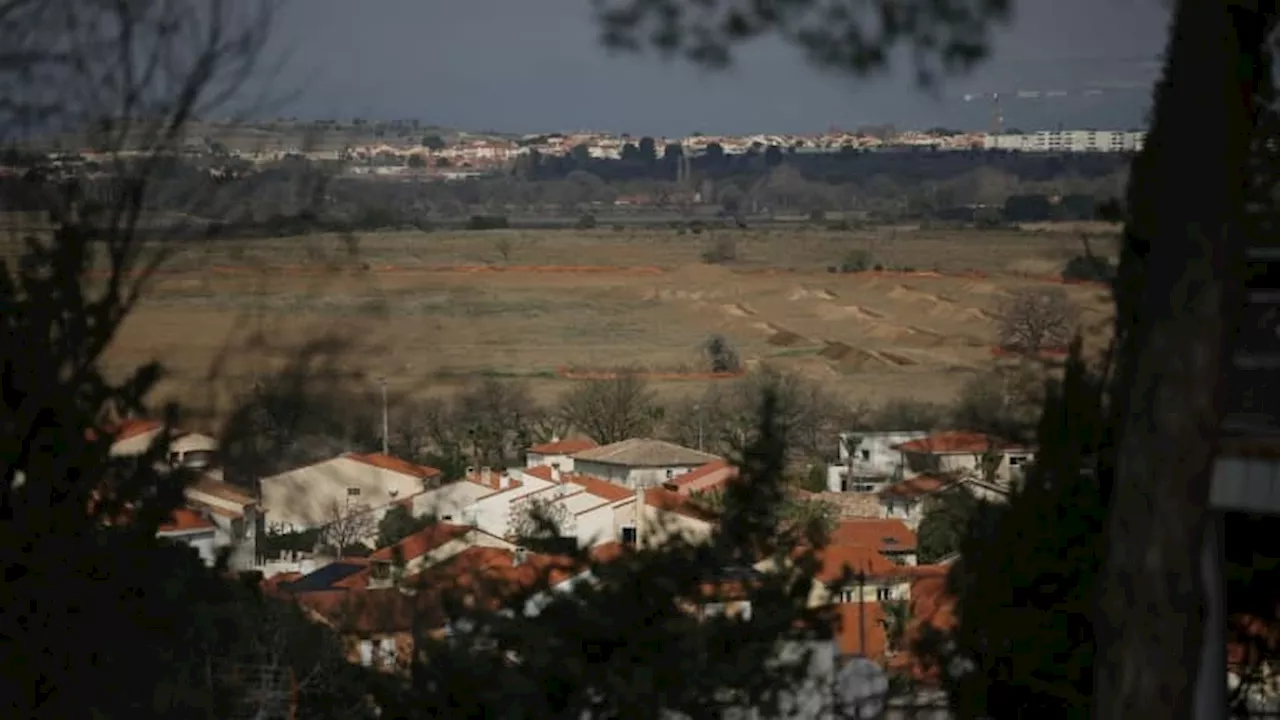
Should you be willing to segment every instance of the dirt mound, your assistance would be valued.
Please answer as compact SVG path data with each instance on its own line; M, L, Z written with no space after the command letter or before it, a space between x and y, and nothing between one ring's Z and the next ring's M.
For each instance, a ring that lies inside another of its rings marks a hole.
M882 358L897 366L904 367L908 367L918 365L916 361L899 353L883 351L876 353Z
M996 285L992 283L979 281L965 284L962 289L966 293L980 295L995 295L1000 296L1008 294Z
M740 303L734 304L725 304L720 307L727 314L737 317L748 317L756 315L755 311L744 304Z
M848 372L874 371L899 368L916 363L900 356L888 357L880 352L854 347L841 342L828 342L819 355L824 358L838 363L843 371Z
M865 336L879 340L898 341L906 340L916 335L915 331L908 327L900 326L888 323L875 323L866 331Z
M870 321L879 321L885 318L884 314L859 305L841 306L826 304L817 304L814 309L817 315L823 320L832 321L848 319L856 319Z
M965 316L976 319L987 321L998 321L999 318L992 313L984 309L978 308L970 308L964 311Z
M815 299L833 300L836 296L832 293L824 289L812 289L800 287L791 291L788 296L788 300L795 301L806 299Z
M765 341L769 344L778 347L793 347L804 343L805 339L799 335L783 329L779 329Z

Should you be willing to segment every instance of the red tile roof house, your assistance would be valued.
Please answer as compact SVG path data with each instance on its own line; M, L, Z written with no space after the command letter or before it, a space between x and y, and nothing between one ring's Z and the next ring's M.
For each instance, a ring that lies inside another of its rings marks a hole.
M449 610L456 603L496 610L508 607L516 598L525 600L525 611L536 612L539 592L555 592L586 572L576 561L565 558L487 547L472 547L407 579L403 588L330 589L295 594L297 601L312 618L334 629L342 638L350 661L388 672L405 672L421 638L443 639L453 632ZM289 594L288 584L283 586L277 592Z
M206 565L211 567L215 564L220 547L217 527L207 514L200 511L187 508L179 508L174 511L170 521L160 526L157 531L157 537L193 547Z
M1034 460L1034 450L987 434L970 432L948 431L932 434L927 437L898 444L895 448L902 453L906 477L922 474L959 474L982 482L986 477L985 463L990 462L990 470L995 484L1006 487L1021 476L1022 468Z
M598 447L596 442L588 438L576 437L577 438L554 439L550 442L531 446L527 449L525 467L530 468L558 464L563 472L574 472L574 454Z
M387 455L347 453L335 458L260 479L261 503L267 527L283 531L297 531L326 526L334 520L335 514L349 515L363 509L372 513L374 525L394 502L414 496L438 486L442 473L436 469L411 463Z
M913 566L917 564L917 534L900 519L842 519L837 523L828 541L831 545L865 547L875 550L887 559L900 565Z
M564 472L558 467L539 466L523 469L522 476L546 483L542 487L514 500L510 507L513 518L525 513L532 502L548 502L558 507L561 514L561 536L575 538L579 547L590 547L616 541L635 545L637 536L637 492L592 476Z

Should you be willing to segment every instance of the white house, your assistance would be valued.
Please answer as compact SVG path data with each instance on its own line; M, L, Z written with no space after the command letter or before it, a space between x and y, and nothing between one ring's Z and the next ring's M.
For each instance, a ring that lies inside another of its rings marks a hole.
M526 468L532 468L557 464L563 472L574 472L574 454L598 447L596 442L588 438L568 438L563 440L555 439L550 442L532 446L526 450Z
M896 445L896 449L901 453L905 477L920 474L940 474L987 478L989 473L996 484L1006 486L1021 479L1023 471L1034 461L1034 450L983 433L948 431L933 434Z
M913 532L917 531L929 507L929 500L943 493L964 490L971 493L979 499L991 502L1001 502L1007 499L1009 489L996 485L992 485L970 474L955 476L945 476L921 473L884 487L878 495L880 506L880 518L902 520Z
M234 569L250 569L256 565L257 540L262 518L257 499L243 489L222 481L218 471L209 471L185 488L184 492L189 507L201 513L214 524L217 531L217 540L215 544L219 547L231 547L230 566Z
M216 524L203 512L187 508L175 509L170 521L158 527L157 537L187 545L195 549L202 561L208 566L213 566L217 558L218 551L226 545L226 537L220 537Z
M903 457L897 446L903 443L928 437L928 431L880 431L859 433L847 432L839 434L838 462L827 467L827 490L833 492L877 492L890 480L901 476L903 472Z
M510 535L517 501L526 496L554 486L553 482L522 471L494 471L483 467L477 475L468 476L470 481L489 487L491 491L460 510L462 516L456 520L462 524L478 528L484 532L504 538Z
M436 485L441 475L439 470L411 463L385 455L348 453L337 457L260 480L261 503L267 527L283 531L297 531L325 526L339 517L362 511L373 512L375 524L393 502L416 495Z
M463 479L428 489L411 497L409 503L411 513L418 517L428 516L444 523L460 522L465 509L485 497L501 489L503 481L511 479L511 474L504 471L495 472L490 471L487 477L481 472L473 472Z
M523 512L530 502L547 501L559 507L561 520L560 534L565 537L574 537L580 547L593 547L614 541L630 544L636 543L636 493L629 489L591 476L563 473L557 466L524 469L523 474L550 482L551 486L524 496L513 505L513 515Z
M573 455L575 473L590 475L633 489L656 487L696 468L719 459L717 456L664 441L644 438L635 438L579 452Z

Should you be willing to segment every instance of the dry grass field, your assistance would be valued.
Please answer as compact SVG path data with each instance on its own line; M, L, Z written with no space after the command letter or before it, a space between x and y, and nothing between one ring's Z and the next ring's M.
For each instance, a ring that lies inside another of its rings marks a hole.
M384 376L393 392L433 395L479 375L525 378L539 397L550 398L573 383L564 373L632 366L667 375L653 384L666 397L703 391L708 378L673 379L670 374L708 370L701 346L715 332L729 338L747 363L799 372L827 384L833 395L874 403L898 396L947 401L969 374L992 366L997 302L1014 287L1043 284L1081 249L1076 231L937 232L899 228L850 233L820 230L716 231L694 235L665 230L535 231L370 234L355 239L321 236L192 244L175 253L111 348L109 362L117 370L156 358L171 371L160 395L200 406L286 364L309 339L330 335L345 343L332 362L332 383ZM1110 303L1100 287L1059 284L1082 309L1085 324L1106 327ZM916 272L838 274L827 269L856 249L868 250L880 262ZM701 262L703 249L728 237L736 246L738 260L719 266Z

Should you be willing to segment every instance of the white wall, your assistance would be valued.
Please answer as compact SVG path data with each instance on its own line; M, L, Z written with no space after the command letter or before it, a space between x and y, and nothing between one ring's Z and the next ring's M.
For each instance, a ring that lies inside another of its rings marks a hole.
M698 467L685 465L654 468L634 468L579 459L576 463L575 472L600 478L628 488L644 488L658 486Z
M497 492L481 498L461 511L462 516L459 520L463 524L469 524L485 532L505 538L510 530L512 502L533 493L552 487L552 483L524 474L523 481L520 486Z
M574 456L562 454L543 454L530 452L526 454L526 469L541 466L549 466L555 464L559 464L562 472L574 472Z
M461 523L463 510L484 497L495 492L492 488L487 488L473 482L462 480L413 496L411 513L416 516L433 516L443 522L454 522Z
M283 525L298 530L323 526L332 520L332 509L335 503L340 508L363 506L367 508L383 508L396 500L414 496L423 490L423 481L416 477L388 470L345 457L337 458L260 480L262 503L268 527ZM359 496L348 496L348 488L359 488Z
M866 432L862 433L852 432L840 433L838 450L839 464L843 466L852 466L855 476L893 476L901 472L902 454L894 447L903 443L928 437L929 433L925 431L903 431Z
M921 497L910 499L897 497L889 498L881 497L880 502L880 517L887 519L901 519L913 532L917 531L923 518L924 501Z
M619 539L614 530L615 524L614 509L612 505L604 505L597 508L580 513L575 516L576 523L575 536L580 547L591 547Z

